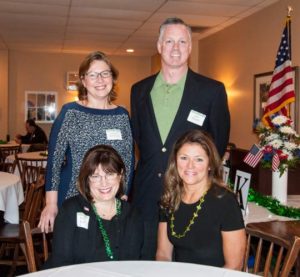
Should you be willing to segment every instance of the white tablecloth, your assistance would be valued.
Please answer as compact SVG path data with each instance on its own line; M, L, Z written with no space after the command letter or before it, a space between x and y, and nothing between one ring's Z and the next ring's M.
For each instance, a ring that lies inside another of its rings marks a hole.
M83 264L71 266L57 268L49 270L41 271L27 275L34 277L39 276L53 276L76 277L89 277L93 276L102 277L159 277L188 277L192 276L203 277L238 277L257 276L250 274L221 268L199 265L186 263L168 262L142 261L122 261L120 262L103 262Z
M22 185L19 177L13 174L6 173L4 172L0 172L0 210L4 211L4 217L5 221L11 223L15 224L19 223L19 206L24 200L24 194Z
M261 206L259 206L252 202L248 202L248 210L246 216L244 216L245 225L249 223L259 222L274 221L274 220L285 221L293 220L293 218L286 217L275 215L265 208ZM300 208L300 195L289 195L288 198L287 202L287 206L291 206L293 207Z
M18 144L14 141L9 141L8 143L4 144L0 144L0 147L7 148L15 146L16 146L20 145ZM21 144L22 153L23 152L27 152L28 148L29 150L30 144Z

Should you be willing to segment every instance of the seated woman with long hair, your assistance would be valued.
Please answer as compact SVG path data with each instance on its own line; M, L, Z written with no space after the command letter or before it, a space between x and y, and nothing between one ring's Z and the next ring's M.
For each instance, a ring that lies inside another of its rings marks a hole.
M243 261L246 238L242 214L234 194L223 185L222 176L222 164L215 146L209 136L200 130L191 130L178 139L172 150L165 178L164 192L161 201L161 211L158 235L158 247L156 255L156 260L171 261L173 257L175 261L201 264L241 270Z

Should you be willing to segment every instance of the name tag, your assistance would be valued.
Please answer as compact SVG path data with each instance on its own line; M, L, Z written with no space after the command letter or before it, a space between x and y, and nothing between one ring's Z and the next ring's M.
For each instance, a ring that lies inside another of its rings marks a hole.
M77 227L79 227L83 228L88 229L88 225L90 217L81 212L77 212Z
M206 115L196 111L192 110L191 110L187 119L187 121L191 122L199 126L203 126L204 121L206 117Z
M109 129L107 130L106 131L106 135L108 140L122 140L122 134L120 129Z

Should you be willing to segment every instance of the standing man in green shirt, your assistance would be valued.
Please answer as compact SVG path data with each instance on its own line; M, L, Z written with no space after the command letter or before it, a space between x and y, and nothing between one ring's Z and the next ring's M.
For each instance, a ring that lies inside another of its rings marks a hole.
M230 123L230 117L225 89L222 83L198 74L188 68L188 60L192 47L192 34L191 29L185 22L178 18L167 18L160 27L157 49L161 56L161 71L133 85L131 92L131 113L134 138L138 146L140 156L136 170L134 185L133 204L140 209L143 215L145 231L144 248L148 251L142 255L150 260L155 259L157 238L158 214L159 208L158 203L160 199L163 187L163 178L173 144L183 133L191 129L200 129L209 133L213 139L221 156L223 156L229 139Z

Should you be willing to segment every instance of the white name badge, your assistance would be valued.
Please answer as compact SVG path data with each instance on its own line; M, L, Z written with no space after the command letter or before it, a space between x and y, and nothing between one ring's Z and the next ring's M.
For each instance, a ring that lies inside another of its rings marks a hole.
M77 227L79 227L83 228L88 229L88 225L90 217L81 212L77 212Z
M106 135L108 140L122 140L122 134L120 129L109 129L107 130L106 131Z
M187 121L191 122L199 126L203 126L203 123L206 117L206 115L196 111L192 110L191 110L187 119Z

